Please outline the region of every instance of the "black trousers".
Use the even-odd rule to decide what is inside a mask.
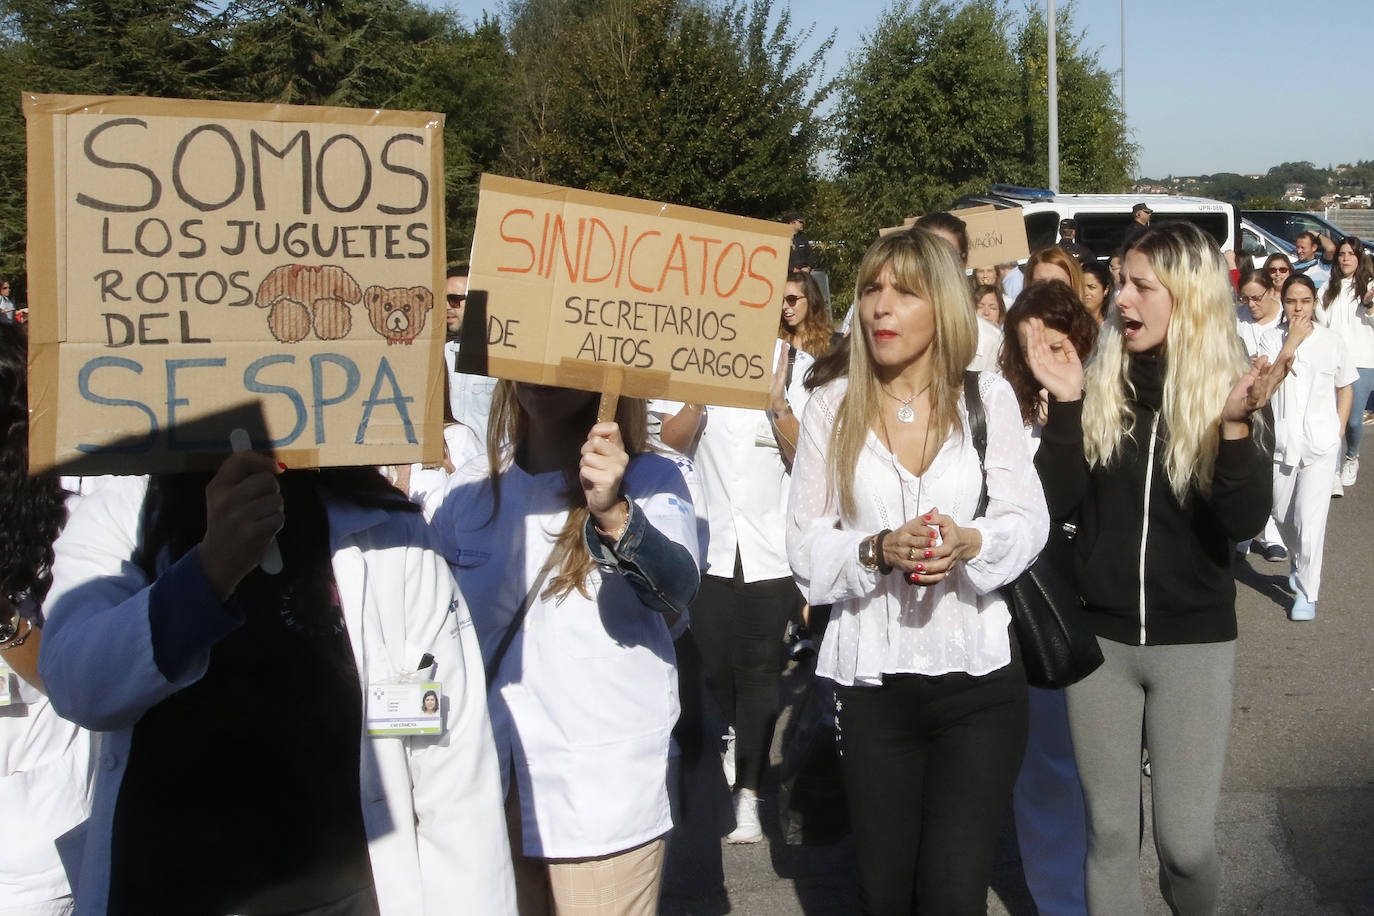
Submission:
[[[1016,649],[1010,665],[982,677],[953,673],[939,676],[885,675],[882,687],[837,687],[841,771],[853,830],[863,913],[879,916],[985,913],[998,835],[1007,811],[1027,739],[1027,686]]]
[[[780,709],[780,682],[784,651],[783,637],[786,626],[802,599],[791,577],[744,583],[738,556],[733,578],[704,575],[698,594],[690,609],[692,633],[700,650],[703,675],[709,691],[727,722],[736,729],[736,786],[757,791],[767,762],[773,727]]]

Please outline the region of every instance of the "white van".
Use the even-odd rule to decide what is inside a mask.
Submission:
[[[993,186],[988,193],[961,197],[949,209],[956,209],[991,204],[997,208],[1022,207],[1031,252],[1056,243],[1059,239],[1058,228],[1060,220],[1071,217],[1077,224],[1076,241],[1091,250],[1098,259],[1105,260],[1119,249],[1133,220],[1132,209],[1138,203],[1146,203],[1153,212],[1151,225],[1156,226],[1176,220],[1186,220],[1211,235],[1223,251],[1234,250],[1238,218],[1234,206],[1221,201],[1196,197],[1155,194],[1056,194],[1052,191],[999,184]]]

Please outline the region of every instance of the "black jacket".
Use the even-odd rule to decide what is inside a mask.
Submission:
[[[1175,497],[1164,469],[1167,434],[1157,413],[1162,400],[1163,361],[1156,356],[1132,356],[1131,378],[1136,387],[1136,398],[1127,402],[1136,424],[1112,464],[1090,468],[1083,453],[1082,401],[1051,404],[1036,461],[1053,520],[1076,520],[1075,569],[1091,629],[1101,637],[1128,644],[1173,644],[1219,642],[1236,638],[1235,589],[1231,566],[1235,542],[1255,536],[1264,526],[1272,500],[1272,463],[1269,450],[1254,438],[1219,441],[1211,493],[1205,496],[1194,487],[1181,504]]]

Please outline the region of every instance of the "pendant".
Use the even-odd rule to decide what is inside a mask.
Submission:
[[[900,422],[908,424],[913,422],[915,418],[915,411],[910,405],[902,405],[897,411],[897,417]]]

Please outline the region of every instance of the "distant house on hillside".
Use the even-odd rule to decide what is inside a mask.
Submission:
[[[1305,194],[1305,185],[1302,183],[1286,183],[1283,195],[1283,200],[1292,201],[1302,201],[1306,199]]]

